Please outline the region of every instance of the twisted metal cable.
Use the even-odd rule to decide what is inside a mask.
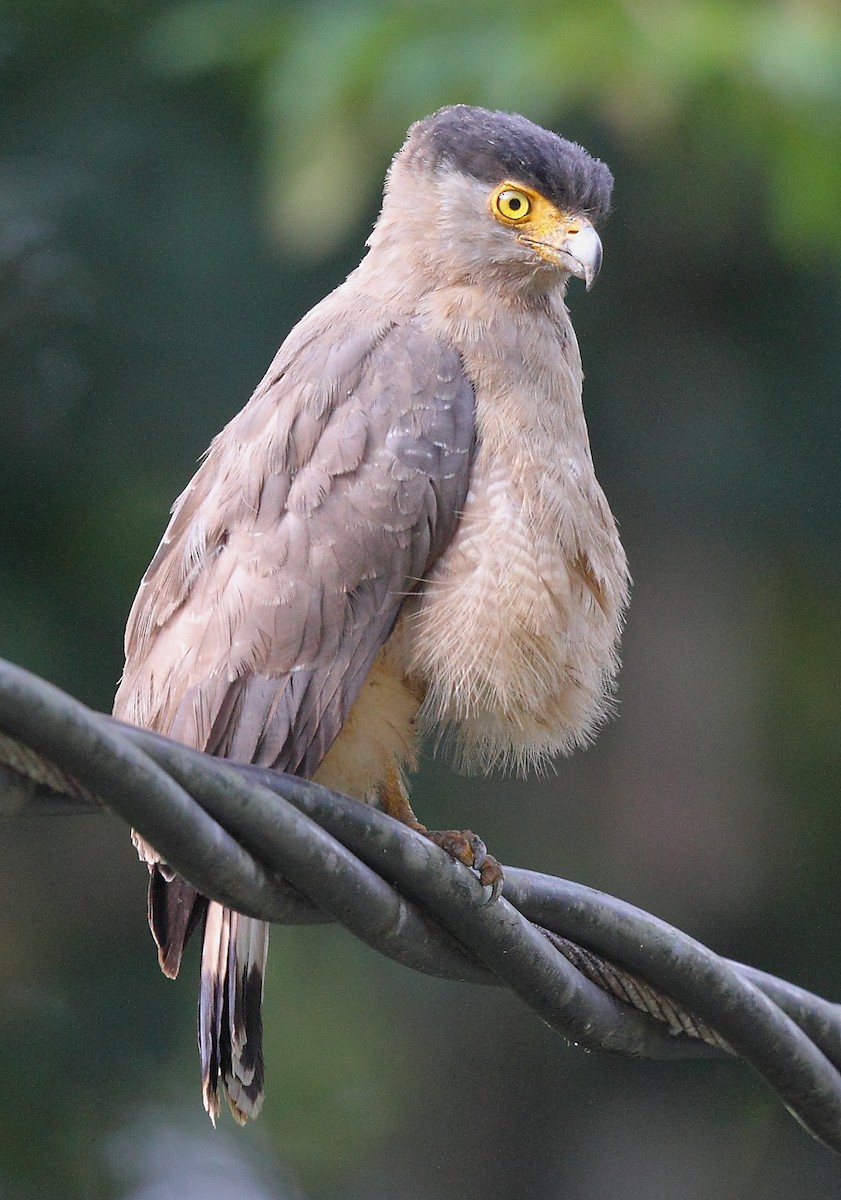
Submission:
[[[205,894],[250,915],[284,923],[338,920],[365,942],[414,970],[467,982],[506,984],[550,1025],[575,1043],[633,1056],[656,1058],[736,1054],[754,1067],[807,1129],[831,1148],[841,1152],[841,1008],[784,981],[725,959],[650,914],[582,885],[506,866],[503,897],[491,905],[477,877],[427,840],[370,807],[296,777],[221,761],[93,712],[43,680],[0,659],[0,813],[85,811],[105,804],[140,831],[178,872]]]

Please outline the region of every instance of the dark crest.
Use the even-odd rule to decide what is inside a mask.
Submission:
[[[538,126],[520,115],[461,105],[441,109],[412,126],[399,157],[402,161],[431,170],[454,169],[492,186],[506,178],[530,186],[550,200],[561,210],[582,212],[596,223],[609,209],[613,178],[608,166],[593,157],[582,147]]]

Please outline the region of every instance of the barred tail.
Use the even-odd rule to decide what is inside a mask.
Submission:
[[[269,924],[235,912],[215,902],[208,904],[202,953],[198,1032],[204,1105],[214,1125],[219,1113],[219,1077],[234,1117],[240,1124],[258,1115],[263,1102],[263,1077],[261,1002],[268,944]]]

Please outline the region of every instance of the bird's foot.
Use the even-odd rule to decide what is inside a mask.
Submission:
[[[382,810],[405,825],[419,833],[443,849],[450,857],[475,871],[481,883],[491,889],[487,904],[495,901],[501,892],[503,884],[503,869],[497,860],[488,854],[484,842],[470,830],[454,830],[430,831],[415,816],[400,772],[392,771],[379,787],[379,803]]]
[[[418,822],[415,827],[421,834],[444,850],[450,857],[472,869],[477,873],[480,883],[492,890],[487,903],[495,902],[501,891],[504,879],[502,866],[494,857],[488,854],[484,842],[470,830],[454,830],[430,831]]]

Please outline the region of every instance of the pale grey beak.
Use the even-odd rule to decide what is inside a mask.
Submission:
[[[599,272],[602,260],[602,245],[599,237],[590,221],[582,216],[566,216],[560,221],[556,221],[536,236],[521,235],[521,240],[543,258],[584,281],[587,289],[591,288]]]
[[[583,218],[575,221],[573,227],[566,236],[560,249],[566,261],[564,265],[571,274],[583,280],[588,291],[593,285],[598,275],[601,266],[603,253],[601,240],[590,222]]]

